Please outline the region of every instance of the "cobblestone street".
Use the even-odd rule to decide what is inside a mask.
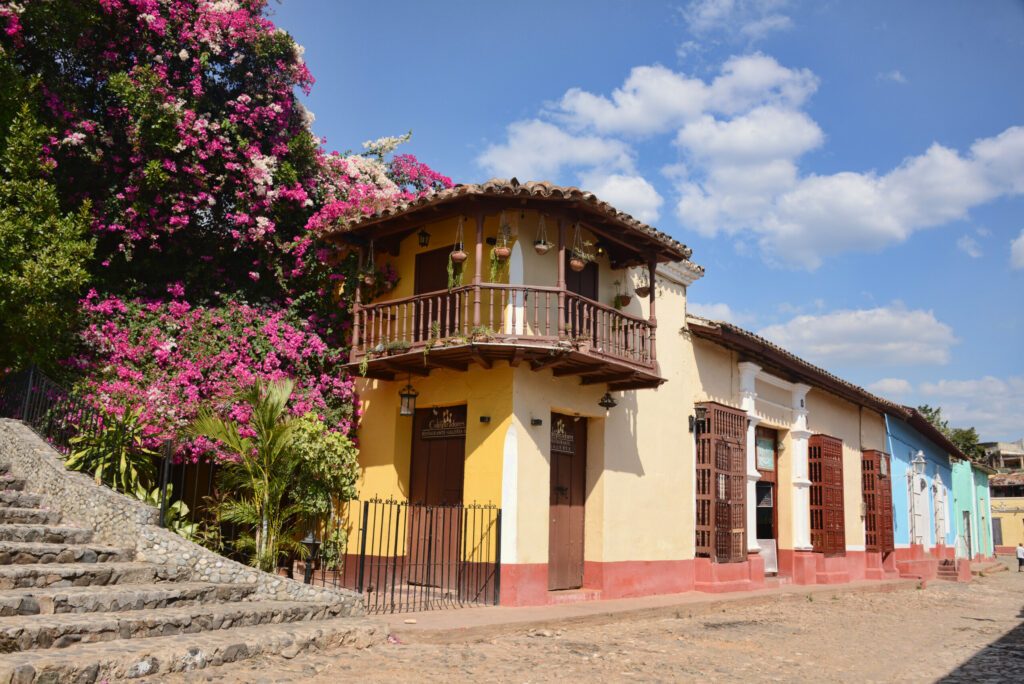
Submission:
[[[468,637],[453,643],[429,643],[428,635],[405,635],[405,642],[382,645],[365,650],[301,655],[291,660],[256,660],[181,676],[172,681],[334,682],[347,680],[372,681],[470,681],[551,682],[573,679],[588,681],[675,681],[736,678],[776,681],[1024,681],[1024,575],[1011,571],[976,580],[968,586],[935,581],[926,588],[877,593],[822,592],[752,605],[736,605],[712,614],[682,609],[677,616],[621,619],[600,624],[550,625],[542,629],[509,627],[499,635]]]

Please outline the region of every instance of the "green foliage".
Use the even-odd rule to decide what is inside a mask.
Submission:
[[[462,285],[463,283],[463,263],[454,263],[450,254],[447,263],[448,289],[451,290]]]
[[[509,259],[500,259],[496,254],[494,248],[492,248],[490,253],[489,262],[489,278],[490,282],[495,283],[499,282],[506,271]]]
[[[269,384],[257,383],[241,393],[240,398],[252,411],[248,426],[256,432],[254,437],[242,437],[238,422],[223,419],[206,410],[189,426],[189,433],[219,442],[222,448],[235,456],[236,460],[224,462],[219,475],[219,487],[227,496],[216,503],[218,515],[224,520],[246,526],[250,531],[239,538],[238,549],[252,551],[251,564],[265,571],[273,571],[282,554],[292,553],[302,556],[305,552],[296,523],[304,509],[300,504],[288,502],[287,497],[302,462],[294,445],[300,421],[287,415],[286,408],[294,386],[289,380]]]
[[[168,505],[164,515],[164,527],[169,530],[193,542],[200,543],[203,536],[200,524],[192,521],[189,516],[190,509],[184,502],[179,500]],[[150,489],[140,487],[135,493],[137,499],[149,505],[159,509],[161,505],[161,487]],[[173,486],[169,484],[167,493],[169,499],[173,492]]]
[[[93,255],[94,241],[88,237],[90,206],[85,203],[75,211],[67,212],[61,207],[55,187],[48,178],[46,164],[40,160],[39,148],[48,131],[35,121],[27,105],[23,105],[6,132],[6,144],[0,157],[0,338],[0,369],[7,367],[19,368],[35,363],[48,370],[54,370],[58,359],[67,355],[76,318],[76,302],[88,278],[87,267]]]
[[[300,462],[292,494],[293,500],[302,506],[305,516],[324,523],[337,507],[357,497],[356,485],[359,475],[357,446],[344,434],[329,431],[325,423],[312,411],[298,419],[294,434],[293,446]]]
[[[984,449],[979,445],[980,439],[975,427],[963,428],[956,428],[950,427],[949,422],[942,417],[942,407],[932,407],[926,404],[917,407],[918,412],[949,439],[966,456],[971,459],[978,459],[984,457]]]
[[[134,496],[138,490],[151,486],[155,478],[155,470],[153,460],[154,452],[143,447],[143,424],[140,420],[141,413],[139,409],[126,409],[120,416],[107,412],[102,415],[102,427],[94,432],[89,430],[70,439],[72,450],[65,464],[69,469],[92,474],[97,482],[105,484],[119,492]]]
[[[348,531],[340,526],[334,526],[329,534],[320,547],[320,558],[326,570],[339,570],[342,568],[345,555],[347,553],[348,537]]]

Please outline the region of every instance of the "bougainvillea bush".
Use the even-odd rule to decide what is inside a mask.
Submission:
[[[297,43],[267,17],[267,0],[0,0],[0,73],[5,79],[0,99],[0,147],[6,145],[11,106],[27,103],[45,131],[38,153],[65,213],[87,207],[95,251],[87,286],[98,292],[83,301],[82,351],[66,364],[97,404],[142,403],[148,438],[154,441],[182,427],[203,404],[237,414],[231,395],[254,378],[295,378],[300,396],[295,411],[317,411],[334,430],[349,431],[353,410],[351,384],[340,367],[346,343],[346,279],[358,269],[353,256],[341,258],[320,239],[341,220],[380,209],[388,203],[451,186],[451,181],[409,155],[393,153],[406,136],[365,143],[361,154],[329,153],[311,130],[312,117],[297,98],[314,84]]]
[[[352,380],[341,371],[342,352],[327,346],[305,321],[282,310],[230,300],[215,306],[193,306],[179,297],[168,300],[123,299],[91,292],[83,302],[87,323],[82,335],[83,351],[71,361],[83,374],[81,389],[114,414],[136,407],[141,409],[144,445],[156,449],[164,440],[179,436],[204,406],[245,426],[249,418],[245,404],[239,398],[240,392],[258,382],[295,378],[295,389],[288,409],[297,417],[311,412],[337,432],[348,433],[356,414]],[[194,458],[212,449],[210,442],[198,438],[182,443],[180,454]]]

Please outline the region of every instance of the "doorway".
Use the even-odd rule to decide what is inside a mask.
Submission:
[[[587,419],[574,416],[551,413],[549,564],[549,590],[578,589],[583,583],[584,551]]]
[[[971,523],[971,516],[970,511],[965,511],[962,512],[963,518],[963,523],[964,535],[966,543],[966,552],[968,560],[973,560],[973,554],[972,532]]]
[[[460,557],[465,449],[466,405],[451,407],[418,409],[414,415],[410,476],[408,528],[409,546],[406,562],[411,566],[407,575],[411,584],[456,589]]]
[[[566,290],[594,302],[598,301],[598,265],[593,261],[587,262],[586,266],[579,272],[573,270],[567,265],[572,253],[567,249],[565,258],[566,264],[564,269],[566,280]],[[585,313],[584,308],[579,301],[572,298],[568,298],[565,314],[568,331],[572,336],[576,337],[589,332],[592,342],[596,342],[596,315]]]
[[[448,291],[448,278],[447,274],[449,255],[454,247],[447,246],[416,254],[414,277],[414,295],[437,294],[425,300],[417,300],[414,305],[414,322],[413,341],[427,340],[431,337],[447,337],[458,333],[459,312],[458,295]]]
[[[755,486],[756,524],[756,537],[761,556],[764,560],[766,573],[778,573],[777,544],[778,535],[777,486],[778,434],[776,430],[758,426],[755,431],[755,464],[760,477]]]

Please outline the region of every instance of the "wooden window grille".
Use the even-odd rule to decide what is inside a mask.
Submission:
[[[876,450],[865,450],[862,455],[862,489],[865,514],[866,551],[888,553],[894,551],[894,539],[891,484],[889,474],[889,455]]]
[[[811,482],[810,493],[810,522],[811,540],[814,551],[830,556],[845,555],[845,535],[843,485],[843,445],[841,440],[825,435],[812,435],[809,441],[808,454],[809,478]]]
[[[747,424],[746,414],[740,410],[715,403],[708,402],[696,405],[706,411],[706,419],[697,425],[696,482],[696,512],[695,539],[697,555],[722,563],[746,561],[746,516],[745,511],[746,475],[745,448]]]

